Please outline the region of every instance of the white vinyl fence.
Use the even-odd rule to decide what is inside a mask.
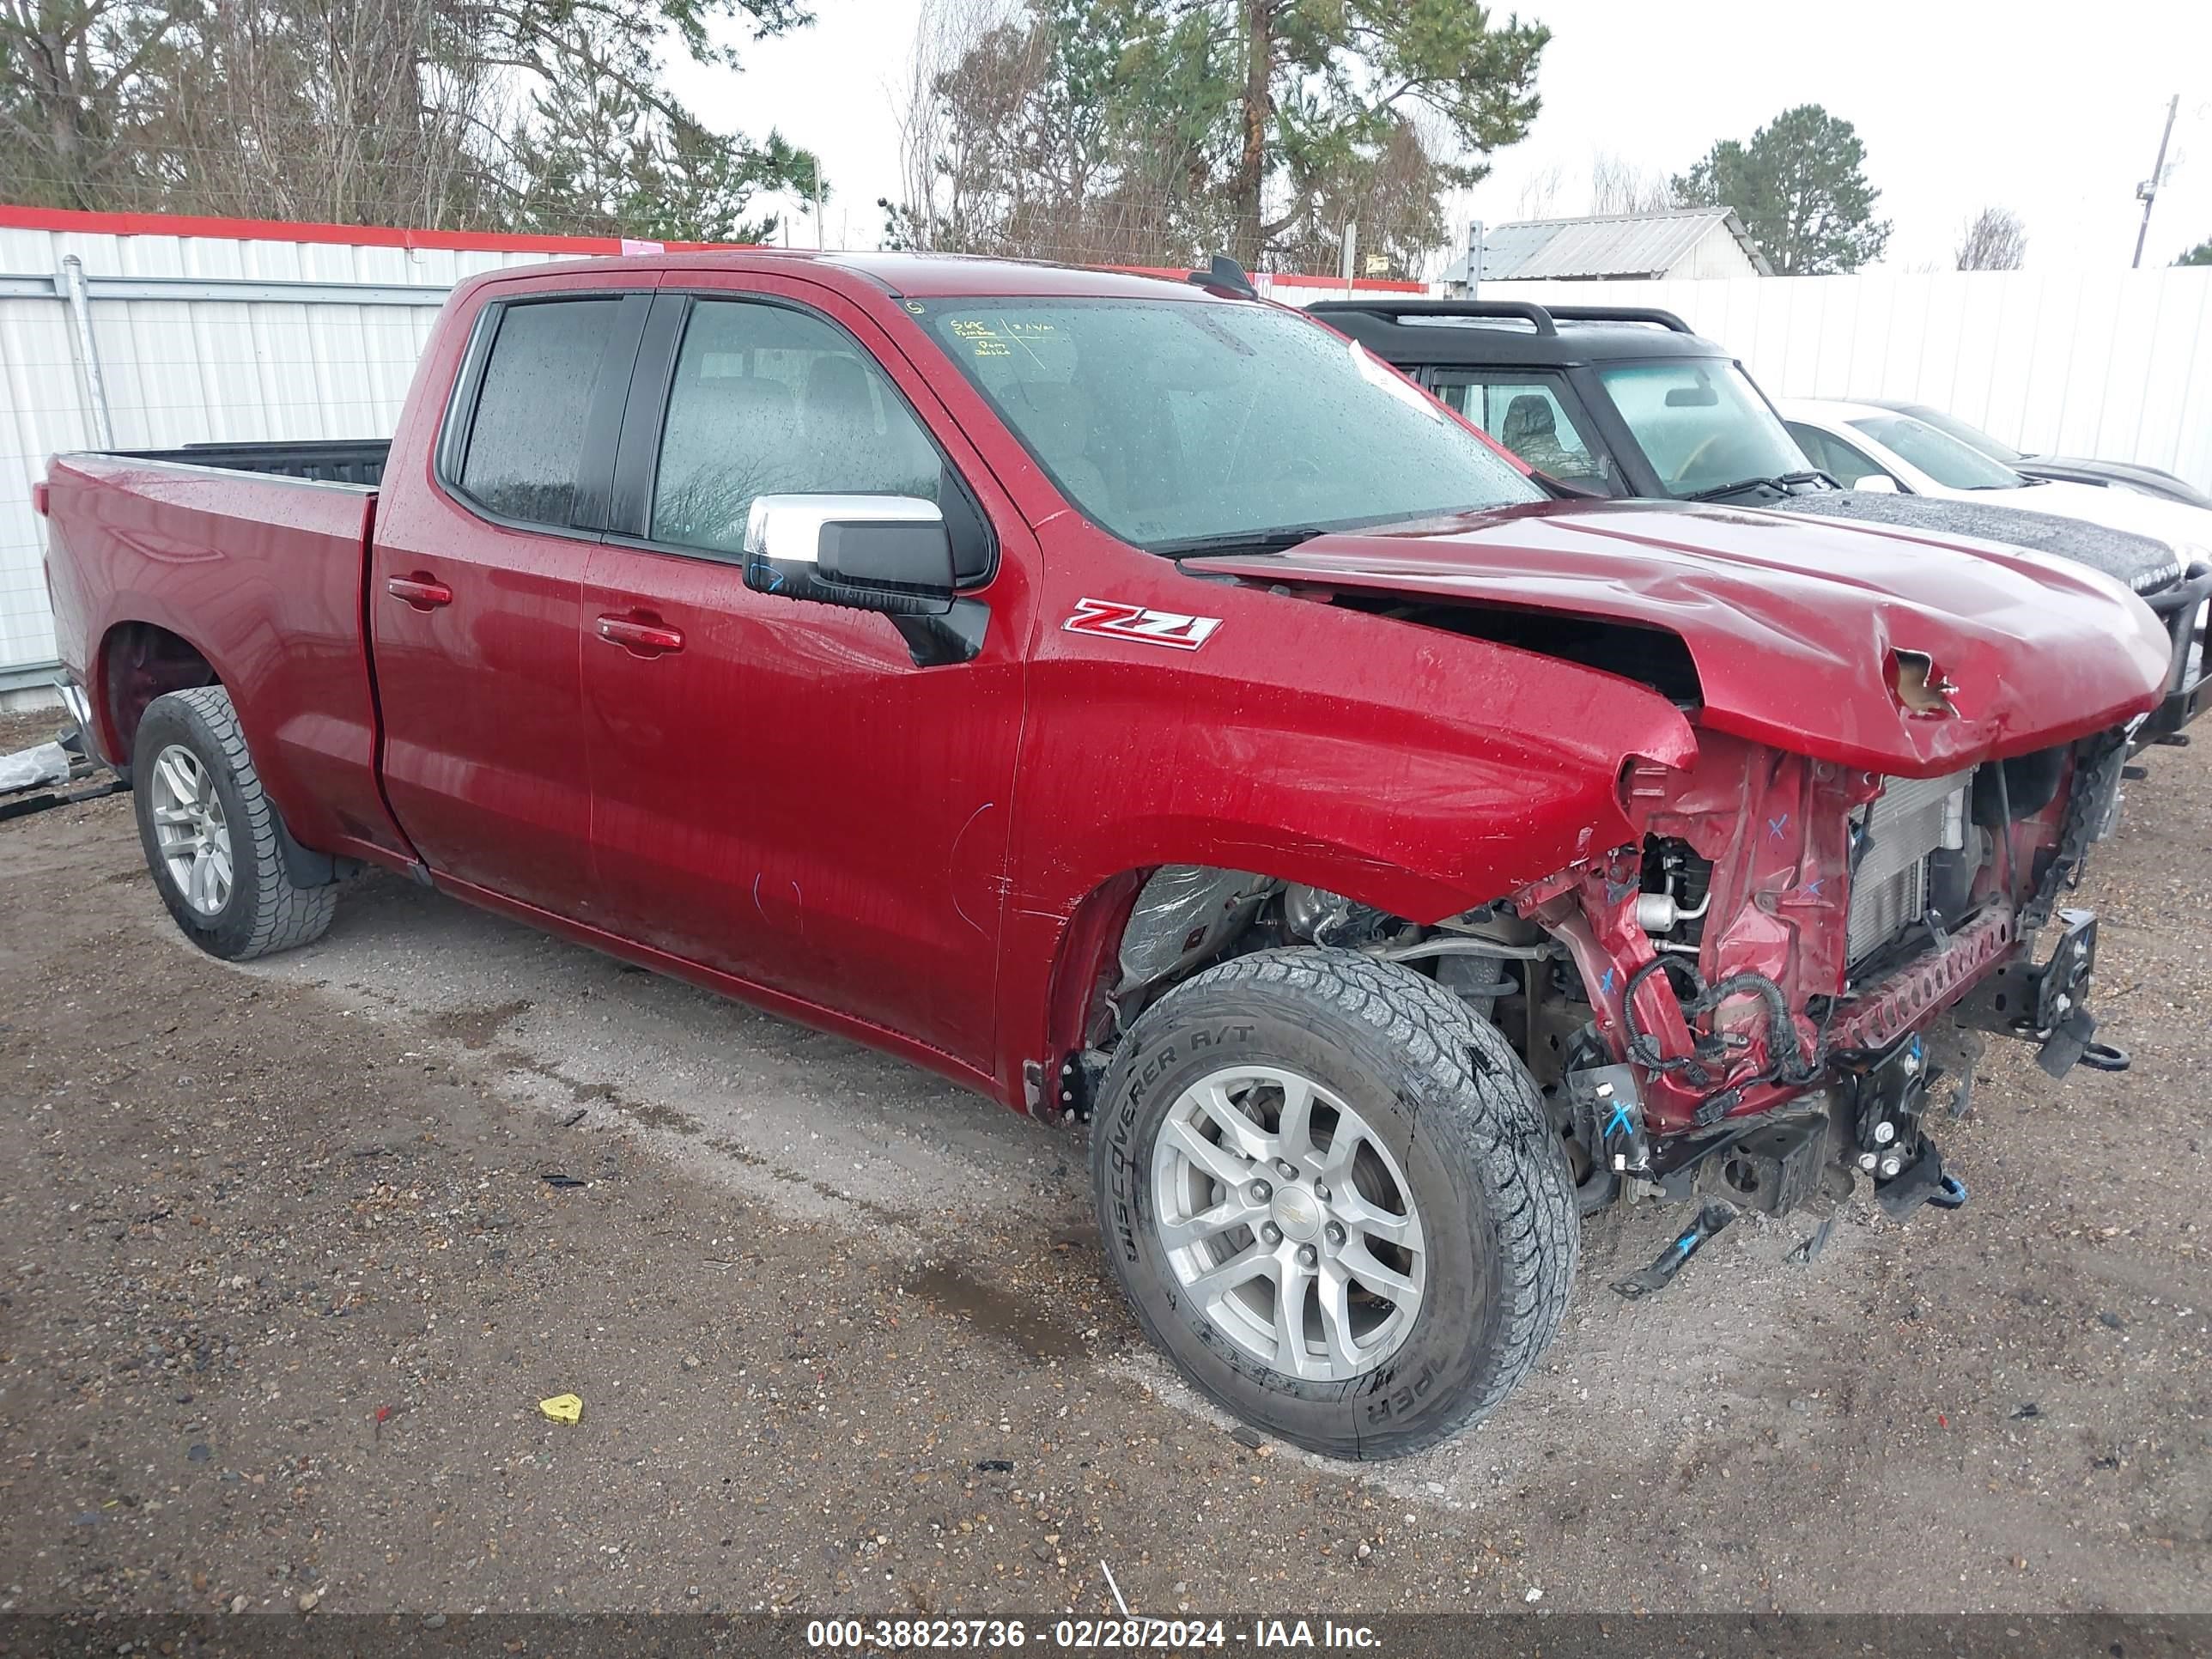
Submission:
[[[1954,272],[1644,282],[1485,283],[1480,297],[1565,304],[1647,305],[1669,310],[1736,355],[1770,397],[1911,398],[1937,406],[2029,453],[2061,453],[2155,465],[2212,490],[2212,267],[2101,272]]]

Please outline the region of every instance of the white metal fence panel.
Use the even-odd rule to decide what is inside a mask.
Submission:
[[[1486,284],[1482,297],[1665,307],[1737,355],[1772,397],[1913,398],[1936,405],[2030,453],[2069,453],[2157,465],[2212,490],[2212,268],[2164,268],[2134,271],[1867,273],[1842,276],[1605,283],[1505,283]]]

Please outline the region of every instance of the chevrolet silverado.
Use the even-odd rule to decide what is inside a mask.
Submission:
[[[2160,703],[2171,647],[2143,603],[2106,576],[2023,555],[1722,506],[1550,501],[1508,455],[1358,346],[1255,295],[1225,261],[1189,283],[978,259],[726,252],[513,268],[469,280],[450,297],[389,445],[60,455],[38,492],[70,700],[98,750],[133,782],[139,835],[166,908],[194,944],[234,960],[314,940],[345,878],[371,866],[906,1057],[1037,1116],[1088,1126],[1096,1202],[1110,1264],[1145,1329],[1208,1396],[1285,1439],[1338,1456],[1395,1456],[1443,1439],[1498,1405],[1557,1332],[1577,1266],[1581,1215],[1604,1203],[1705,1194],[1778,1212],[1870,1185],[1895,1214],[1964,1197],[1929,1137],[1929,1034],[1965,1025],[2027,1036],[2051,1067],[2124,1065],[2087,1014],[2094,920],[2057,907],[2112,814],[2129,727]]]

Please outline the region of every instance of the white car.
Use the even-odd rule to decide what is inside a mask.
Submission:
[[[2184,565],[2212,556],[2212,511],[2136,492],[2069,482],[2031,478],[1917,417],[1870,403],[1783,398],[1776,405],[1790,432],[1813,465],[1849,489],[1885,490],[2009,507],[2152,537],[2172,545]]]

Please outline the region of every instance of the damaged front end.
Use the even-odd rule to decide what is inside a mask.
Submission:
[[[2081,1063],[2121,1070],[2127,1057],[2096,1039],[2088,1002],[2096,923],[2087,911],[2063,911],[2056,948],[2037,966],[2031,945],[2113,820],[2130,732],[2124,728],[1929,779],[1888,777],[1710,733],[1689,772],[1638,766],[1623,779],[1625,802],[1641,842],[1516,893],[1510,906],[1559,943],[1569,960],[1558,988],[1588,1008],[1588,1018],[1553,1061],[1549,1042],[1529,1053],[1579,1164],[1587,1208],[1628,1190],[1683,1197],[1701,1176],[1720,1181],[1733,1200],[1779,1213],[1866,1173],[1893,1213],[1964,1200],[1927,1132],[1931,1086],[1944,1074],[1929,1036],[1990,1030],[2033,1040],[2054,1077]]]

